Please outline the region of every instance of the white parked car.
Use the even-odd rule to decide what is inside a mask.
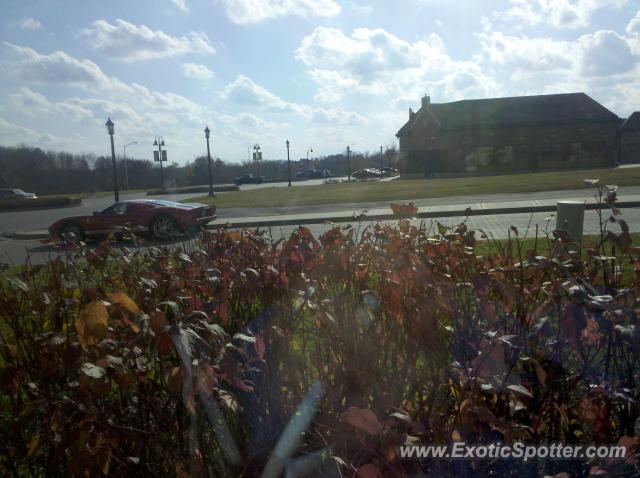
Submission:
[[[37,199],[36,194],[26,192],[20,189],[0,189],[0,199]]]

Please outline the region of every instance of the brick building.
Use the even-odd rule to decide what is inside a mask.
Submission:
[[[456,176],[490,174],[495,172],[591,168],[614,166],[616,162],[640,162],[640,113],[633,113],[626,122],[584,93],[467,100],[445,103],[431,103],[428,96],[423,97],[421,107],[416,113],[409,109],[409,120],[396,134],[400,143],[400,171],[406,173],[419,173],[428,176]]]

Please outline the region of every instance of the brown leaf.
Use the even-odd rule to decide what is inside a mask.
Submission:
[[[196,391],[199,393],[203,393],[208,396],[211,396],[216,382],[215,372],[212,366],[203,362],[199,362],[196,371]]]
[[[10,394],[14,394],[17,393],[20,387],[21,377],[21,373],[19,368],[14,366],[9,365],[0,367],[0,391]]]
[[[564,333],[573,347],[578,348],[580,335],[586,324],[583,307],[575,304],[569,304],[565,309],[561,317],[561,326]]]
[[[637,455],[640,450],[640,437],[632,437],[624,435],[620,438],[617,445],[626,446],[625,462],[630,465],[634,465],[638,462]]]
[[[182,368],[178,366],[179,367],[173,367],[165,372],[165,377],[166,388],[173,394],[179,396],[182,390],[183,376]]]
[[[547,373],[542,366],[536,359],[532,362],[534,363],[535,371],[537,377],[540,383],[543,385],[546,383],[547,375]]]
[[[96,345],[106,337],[108,322],[108,314],[106,306],[102,301],[94,300],[87,305],[81,313],[79,318],[75,323],[75,327],[79,337],[81,345],[85,348],[91,345]]]
[[[497,341],[493,343],[484,340],[481,344],[481,354],[472,360],[472,365],[479,377],[486,378],[493,375],[500,376],[504,375],[508,369],[505,356],[505,350],[504,343]]]
[[[142,314],[142,312],[134,301],[126,294],[122,292],[118,292],[110,294],[110,298],[113,303],[117,304],[132,315],[138,316]]]
[[[357,407],[349,407],[345,413],[343,419],[345,422],[375,437],[381,431],[383,427],[382,425],[373,411],[369,409],[361,409]]]

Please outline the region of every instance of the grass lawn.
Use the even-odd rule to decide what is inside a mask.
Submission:
[[[327,184],[310,186],[282,187],[267,187],[259,189],[223,193],[214,198],[203,196],[186,200],[187,202],[196,201],[216,205],[218,209],[227,208],[281,207],[307,205],[389,201],[481,194],[534,192],[549,190],[561,190],[586,188],[583,179],[600,179],[603,184],[616,184],[620,186],[633,186],[640,185],[640,167],[627,169],[612,169],[533,173],[470,178],[398,180],[386,182],[377,181]]]

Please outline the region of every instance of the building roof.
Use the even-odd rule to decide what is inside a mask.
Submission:
[[[621,126],[620,130],[640,130],[640,112],[636,111],[631,114],[624,122]]]
[[[397,137],[409,133],[425,106],[445,129],[483,126],[512,125],[521,125],[535,123],[550,123],[572,121],[585,121],[620,120],[619,117],[584,93],[561,94],[529,96],[465,100],[446,103],[430,103],[422,107],[411,120],[406,123],[398,132]]]

